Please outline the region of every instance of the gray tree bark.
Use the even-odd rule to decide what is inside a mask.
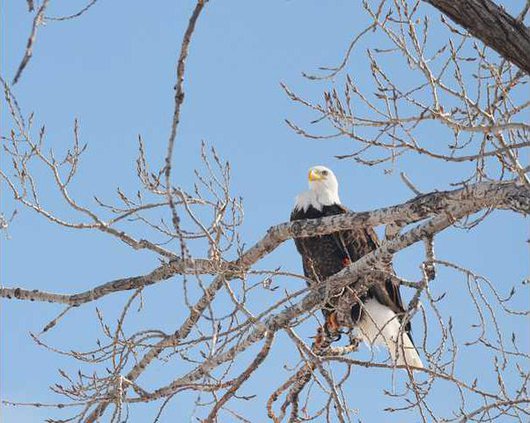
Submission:
[[[423,0],[435,7],[448,17],[502,56],[530,75],[530,30],[521,22],[507,13],[504,9],[489,0]]]

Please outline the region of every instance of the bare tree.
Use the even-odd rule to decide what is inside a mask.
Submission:
[[[427,363],[423,369],[402,366],[403,388],[387,395],[402,400],[399,406],[389,406],[388,412],[415,411],[415,421],[527,421],[530,414],[528,350],[504,323],[509,319],[527,319],[530,309],[516,310],[510,304],[519,293],[461,265],[435,256],[436,235],[450,227],[472,229],[499,208],[523,215],[530,213],[530,164],[523,154],[530,147],[528,113],[529,30],[524,24],[529,2],[515,18],[488,0],[459,2],[428,1],[465,28],[457,27],[442,14],[439,22],[432,22],[433,8],[419,1],[401,0],[364,1],[360,6],[371,23],[355,34],[340,65],[304,75],[309,81],[325,84],[323,101],[304,98],[283,84],[287,96],[316,116],[311,125],[286,121],[301,137],[328,142],[333,138],[351,139],[352,153],[338,157],[365,166],[383,165],[394,172],[403,156],[414,153],[427,161],[445,162],[459,180],[452,189],[421,193],[405,174],[400,175],[413,192],[412,200],[380,209],[313,220],[276,224],[248,249],[239,233],[244,214],[240,198],[231,191],[231,166],[203,142],[201,153],[203,168],[195,173],[193,190],[181,188],[172,174],[174,144],[177,140],[185,88],[186,62],[207,1],[197,0],[181,42],[176,71],[173,118],[165,156],[159,169],[147,160],[148,146],[138,137],[138,191],[130,194],[119,189],[113,205],[97,198],[92,206],[83,205],[70,193],[85,146],[80,140],[78,122],[74,126],[72,146],[59,154],[48,147],[46,128],[34,128],[33,115],[23,115],[12,85],[2,78],[5,103],[11,119],[3,134],[2,186],[20,206],[31,210],[52,224],[71,229],[99,231],[137,250],[148,250],[161,260],[148,274],[101,282],[88,291],[68,294],[1,286],[0,297],[63,304],[65,309],[32,338],[38,345],[79,362],[79,373],[61,372],[62,381],[50,388],[65,399],[55,404],[21,403],[14,398],[3,400],[4,405],[71,408],[71,421],[125,421],[129,404],[159,402],[158,421],[168,403],[186,392],[201,393],[197,414],[204,421],[247,420],[230,406],[242,398],[237,392],[266,360],[287,361],[274,352],[279,332],[284,332],[300,356],[291,376],[272,388],[264,414],[274,421],[353,421],[354,411],[346,389],[358,369],[397,371],[390,361],[360,360],[355,354],[358,348],[348,310],[376,278],[366,278],[367,273],[387,277],[382,262],[417,242],[424,245],[424,256],[416,258],[423,269],[422,279],[411,281],[392,275],[402,285],[413,291],[404,320],[422,321],[422,333],[416,333],[418,346]],[[276,291],[269,305],[255,300],[277,278],[305,278],[279,269],[262,270],[257,265],[283,242],[293,238],[320,235],[363,225],[373,227],[384,226],[386,237],[380,247],[326,280],[297,291]],[[127,290],[130,294],[116,322],[111,323],[100,309],[94,317],[100,322],[102,337],[89,351],[56,348],[44,339],[49,330],[60,331],[60,323],[72,309]],[[140,310],[144,290],[169,278],[179,278],[188,315],[169,332],[156,328],[129,329],[127,317]],[[455,339],[454,328],[458,323],[447,318],[432,288],[438,266],[460,273],[470,314],[477,323],[478,336],[464,344]],[[350,341],[346,344],[332,342],[321,328],[317,312],[330,296],[343,292],[338,318]],[[96,1],[69,17],[46,17],[47,0],[38,7],[28,1],[29,12],[35,16],[25,52],[13,82],[19,80],[33,53],[38,27],[47,20],[80,18]],[[491,360],[487,381],[461,377],[458,359],[478,347],[487,352]],[[42,182],[34,169],[45,167],[72,218],[64,218],[41,200]],[[348,71],[349,59],[362,42],[369,46],[365,54],[373,82],[372,86],[359,85]],[[139,378],[157,365],[177,361],[180,373],[154,387],[143,386]],[[442,386],[460,399],[447,412],[431,402],[431,394]],[[310,326],[320,342],[309,344],[298,334],[303,326]],[[484,30],[484,21],[499,24],[492,29],[507,34],[501,41]],[[14,213],[7,210],[0,216],[0,227],[6,231]],[[398,67],[407,67],[410,77],[405,81],[399,78]],[[509,387],[505,382],[507,375],[515,373]],[[437,134],[427,140],[425,133]]]

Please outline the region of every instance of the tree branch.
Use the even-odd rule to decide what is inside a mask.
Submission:
[[[274,250],[282,243],[291,238],[321,235],[360,226],[374,226],[397,223],[401,226],[414,223],[441,213],[453,216],[459,215],[461,209],[471,206],[477,210],[488,207],[513,210],[520,213],[530,214],[530,189],[525,186],[520,186],[514,181],[509,182],[488,182],[473,184],[457,190],[440,192],[434,192],[417,197],[403,204],[366,212],[355,213],[353,212],[324,218],[284,223],[269,228],[266,235],[253,246],[244,252],[238,260],[231,262],[218,262],[202,259],[177,259],[161,266],[146,275],[120,279],[105,283],[91,290],[76,294],[60,294],[17,288],[0,288],[0,297],[34,301],[41,301],[66,304],[75,306],[98,299],[109,294],[126,290],[135,290],[168,279],[177,274],[221,274],[226,273],[225,278],[245,271],[251,266]],[[209,295],[213,295],[222,285],[221,277],[213,290]]]
[[[17,83],[21,76],[23,71],[29,62],[32,56],[33,52],[33,47],[36,39],[38,26],[42,24],[44,18],[44,14],[49,3],[49,0],[45,0],[40,7],[33,21],[32,28],[30,35],[28,39],[26,49],[23,57],[13,80],[13,84]],[[29,3],[28,2],[30,11],[33,10],[33,2]]]

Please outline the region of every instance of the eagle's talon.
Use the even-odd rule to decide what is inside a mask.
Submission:
[[[325,334],[327,338],[328,338],[330,342],[336,342],[340,340],[342,336],[342,333],[340,332],[330,332],[326,327],[325,332]]]
[[[331,343],[336,342],[337,342],[342,338],[341,333],[337,333],[339,334],[335,334],[335,336],[334,336],[330,334],[330,341]]]

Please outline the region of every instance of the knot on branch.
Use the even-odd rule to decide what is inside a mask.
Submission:
[[[300,237],[302,233],[302,225],[300,222],[296,221],[295,221],[293,222],[292,222],[290,227],[290,231],[294,239],[295,238]]]

